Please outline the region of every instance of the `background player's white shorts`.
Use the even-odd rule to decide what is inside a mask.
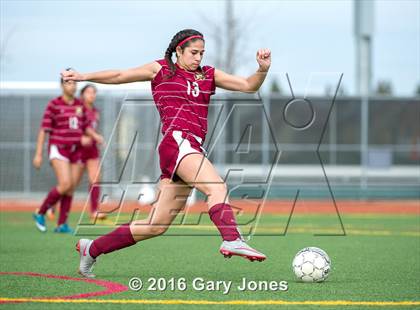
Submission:
[[[60,153],[57,146],[56,145],[52,145],[50,146],[49,155],[49,160],[57,159],[69,162],[69,159],[61,154]]]
[[[49,160],[57,159],[60,160],[72,163],[82,163],[82,149],[80,146],[76,145],[63,146],[59,146],[52,144],[49,147]]]

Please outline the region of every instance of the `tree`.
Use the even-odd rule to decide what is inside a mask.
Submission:
[[[273,78],[271,84],[270,89],[270,93],[273,94],[281,94],[282,92],[281,86],[279,84],[277,78]]]
[[[416,87],[415,94],[416,96],[420,96],[420,83],[418,83]]]
[[[337,91],[337,96],[346,96],[347,94],[347,92],[344,85],[342,84],[340,84],[338,90],[330,84],[328,84],[325,86],[324,93],[326,96],[334,96]]]
[[[388,96],[392,95],[393,91],[392,83],[390,81],[386,80],[380,80],[378,83],[376,90],[376,94],[379,95],[384,96]]]
[[[0,37],[0,72],[3,72],[6,68],[6,58],[8,57],[7,50],[10,41],[16,33],[17,31],[17,25],[13,26],[9,29],[4,36]],[[10,62],[10,59],[7,61]]]
[[[210,57],[216,68],[219,68],[231,74],[235,74],[239,68],[244,64],[241,61],[243,52],[246,48],[248,42],[250,30],[256,25],[255,21],[258,20],[258,10],[254,10],[250,16],[235,16],[235,9],[233,0],[224,0],[224,17],[222,22],[217,22],[208,18],[203,12],[199,15],[205,24],[209,25],[207,35],[212,42],[211,46],[216,48],[214,52],[209,54]]]

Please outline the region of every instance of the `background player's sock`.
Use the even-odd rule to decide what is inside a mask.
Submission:
[[[209,210],[210,218],[215,225],[218,229],[224,241],[233,241],[240,238],[240,234],[237,228],[237,226],[231,206],[229,204],[222,203],[212,206]]]
[[[130,225],[131,224],[127,223],[122,225],[113,231],[109,233],[94,240],[91,245],[89,249],[89,253],[92,258],[96,258],[98,256],[102,254],[106,254],[135,244],[137,242],[133,238],[130,229]]]
[[[91,208],[91,212],[93,215],[96,211],[97,213],[99,198],[100,192],[100,188],[99,185],[95,184],[91,184],[90,191]]]
[[[59,218],[58,219],[57,226],[59,226],[67,222],[71,206],[72,198],[73,200],[73,195],[63,195],[61,199],[60,210]]]
[[[55,204],[60,198],[62,196],[57,190],[55,186],[54,188],[52,188],[43,202],[38,212],[38,214],[45,215],[45,214],[49,208]]]

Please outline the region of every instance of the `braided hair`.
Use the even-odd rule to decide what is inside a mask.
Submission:
[[[172,39],[165,53],[165,59],[169,66],[171,73],[168,78],[172,77],[175,73],[176,69],[176,67],[172,60],[172,55],[176,50],[177,45],[185,39],[191,36],[199,35],[199,36],[203,37],[202,33],[198,31],[191,29],[184,29],[175,34]],[[193,39],[187,41],[180,46],[183,51],[187,46],[189,46],[190,42],[194,42],[197,40],[205,40],[202,38],[191,38]]]

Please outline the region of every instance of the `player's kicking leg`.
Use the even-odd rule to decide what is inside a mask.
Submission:
[[[240,256],[245,258],[251,261],[263,261],[267,258],[264,254],[254,249],[247,244],[242,238],[238,238],[238,239],[231,241],[224,240],[221,245],[219,250],[221,254],[223,254],[225,258],[229,258],[233,256]]]
[[[88,239],[80,239],[76,245],[76,249],[79,253],[80,257],[79,270],[78,269],[79,274],[87,278],[93,278],[96,276],[92,273],[93,269],[93,266],[96,261],[96,259],[92,258],[89,251],[90,247],[93,242],[92,240]]]
[[[184,157],[181,161],[177,169],[177,175],[187,183],[195,187],[208,197],[209,214],[212,221],[218,229],[222,237],[223,241],[219,251],[226,257],[237,256],[243,257],[252,261],[262,261],[266,259],[265,255],[249,246],[242,238],[237,226],[231,206],[227,202],[228,191],[224,182],[220,177],[210,161],[201,154],[191,154]]]

